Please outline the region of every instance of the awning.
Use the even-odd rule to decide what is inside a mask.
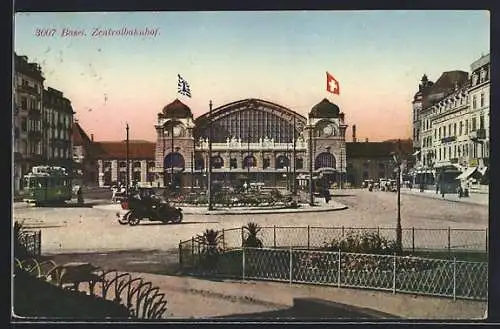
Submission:
[[[458,176],[457,177],[456,179],[460,180],[467,179],[477,170],[477,167],[472,167],[467,169]]]

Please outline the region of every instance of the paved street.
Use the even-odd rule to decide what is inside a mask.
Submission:
[[[308,226],[394,227],[396,219],[396,194],[385,192],[369,192],[365,190],[344,190],[335,192],[334,200],[348,206],[346,210],[332,212],[303,214],[299,213],[253,215],[249,214],[235,215],[186,215],[183,223],[179,225],[164,225],[154,222],[144,222],[135,227],[123,226],[117,223],[113,208],[106,209],[86,208],[33,208],[17,202],[14,207],[14,218],[26,221],[25,225],[42,229],[42,249],[44,253],[58,253],[125,250],[170,250],[177,247],[180,240],[185,240],[209,228],[219,229],[239,227],[253,221],[262,226]],[[406,194],[401,194],[401,214],[403,227],[438,228],[452,228],[485,229],[488,224],[488,207],[484,206],[423,197]]]
[[[448,299],[358,290],[293,285],[289,287],[284,283],[249,282],[251,289],[238,282],[219,282],[172,276],[177,270],[179,240],[186,240],[208,228],[227,229],[240,226],[252,221],[264,226],[323,226],[394,227],[396,216],[396,193],[370,192],[366,190],[344,190],[335,192],[333,200],[346,205],[349,209],[331,212],[248,215],[186,215],[184,223],[179,225],[164,225],[146,222],[134,227],[118,225],[115,217],[116,207],[108,205],[94,208],[33,208],[21,203],[14,204],[14,218],[25,219],[25,225],[42,230],[42,252],[59,263],[74,261],[85,261],[104,268],[137,273],[151,281],[168,295],[169,305],[168,317],[208,317],[244,313],[270,311],[290,307],[296,297],[315,297],[379,310],[407,318],[480,318],[484,312],[485,302],[456,301]],[[488,207],[480,204],[470,204],[410,194],[401,194],[401,214],[403,227],[412,226],[426,228],[464,228],[485,229],[488,224]],[[292,238],[291,234],[282,234],[286,238]]]

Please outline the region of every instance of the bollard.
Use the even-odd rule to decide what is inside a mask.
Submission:
[[[341,230],[342,238],[344,235],[344,226],[342,226]]]

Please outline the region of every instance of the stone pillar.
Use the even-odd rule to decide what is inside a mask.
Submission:
[[[147,160],[141,160],[141,172],[140,181],[144,183],[147,182]]]

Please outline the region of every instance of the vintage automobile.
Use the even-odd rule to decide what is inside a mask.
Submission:
[[[139,188],[132,191],[125,199],[121,201],[121,205],[122,211],[116,213],[119,223],[123,225],[129,224],[131,227],[139,224],[141,220],[158,221],[165,223],[172,223],[177,224],[182,222],[183,218],[182,208],[174,207],[169,204],[164,198],[155,194],[153,188]]]

